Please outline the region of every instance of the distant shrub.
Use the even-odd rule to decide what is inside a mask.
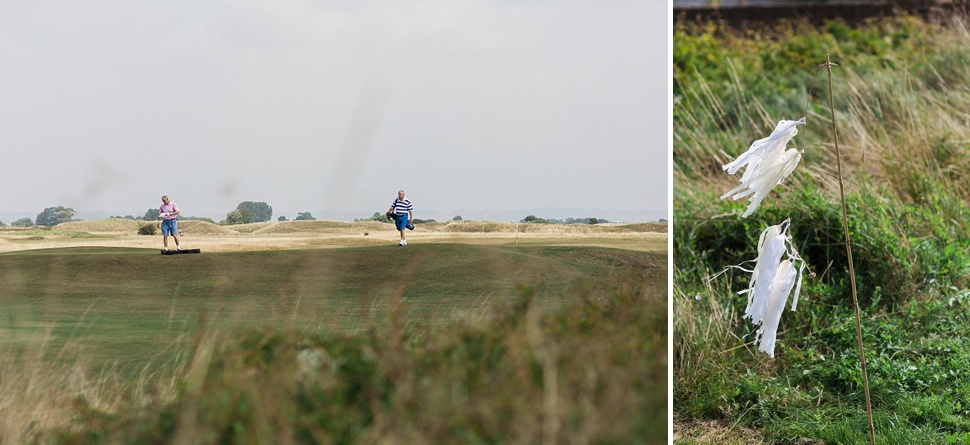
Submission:
[[[287,218],[284,216],[279,216],[278,219],[279,222],[282,222],[287,221]]]
[[[534,223],[544,223],[542,224],[549,223],[548,219],[541,218],[534,215],[528,215],[519,222]]]
[[[253,222],[253,216],[250,211],[245,209],[241,210],[237,209],[229,212],[226,217],[220,224],[228,225],[247,224]]]
[[[33,221],[29,218],[25,217],[17,220],[11,223],[12,228],[13,227],[29,227],[33,225]]]
[[[138,234],[141,235],[154,235],[158,232],[154,224],[145,224],[141,226],[140,226],[138,230]]]
[[[236,209],[244,215],[244,219],[247,219],[246,223],[257,222],[265,222],[270,221],[273,212],[272,207],[265,202],[260,202],[244,201],[239,204]]]
[[[55,207],[48,207],[35,218],[36,225],[49,226],[54,226],[58,224],[71,221],[75,213],[74,209],[61,206]]]

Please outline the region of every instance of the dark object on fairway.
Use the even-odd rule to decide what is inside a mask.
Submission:
[[[186,250],[181,250],[169,251],[161,250],[161,254],[165,255],[186,254],[194,254],[201,253],[201,249],[184,249]]]
[[[406,228],[409,230],[414,230],[414,226],[412,222],[409,220],[406,224]]]

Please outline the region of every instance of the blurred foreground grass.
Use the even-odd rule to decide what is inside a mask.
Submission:
[[[50,315],[69,331],[34,326],[31,340],[4,346],[17,353],[0,355],[0,437],[3,443],[562,443],[580,440],[590,443],[665,443],[667,411],[666,260],[662,254],[586,247],[532,247],[441,245],[416,245],[403,249],[388,247],[197,255],[178,260],[136,250],[90,248],[1,254],[3,280],[13,288],[2,293],[5,303],[19,301],[20,319],[41,320]],[[91,357],[76,349],[100,347],[143,367],[92,367]]]

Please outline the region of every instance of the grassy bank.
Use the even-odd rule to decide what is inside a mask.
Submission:
[[[675,407],[682,443],[706,443],[686,425],[713,421],[737,430],[740,443],[751,442],[751,430],[765,443],[866,443],[865,408],[855,337],[827,96],[819,92],[826,79],[820,76],[810,94],[813,73],[829,52],[834,63],[836,116],[846,171],[847,201],[877,435],[877,443],[959,443],[970,429],[966,396],[970,381],[970,351],[957,346],[965,342],[970,280],[970,186],[970,126],[970,89],[962,81],[970,72],[964,61],[970,56],[968,30],[959,20],[936,27],[911,18],[892,18],[852,28],[835,21],[818,29],[799,23],[742,32],[706,25],[675,33],[674,219],[674,357]],[[735,270],[709,280],[727,267],[755,258],[760,230],[791,217],[793,242],[815,276],[805,279],[797,311],[783,314],[775,360],[753,349],[753,326],[741,318],[748,300],[735,293],[747,287],[750,276]],[[805,152],[797,171],[748,219],[739,218],[745,204],[717,199],[737,182],[720,169],[757,139],[767,136],[778,120],[804,117],[809,119],[793,143]]]
[[[594,441],[664,443],[666,427],[666,260],[663,254],[591,247],[439,244],[388,246],[338,249],[215,253],[169,257],[144,249],[82,248],[23,251],[0,254],[5,340],[0,362],[2,442],[81,443],[202,443],[450,443],[561,442],[572,436]]]

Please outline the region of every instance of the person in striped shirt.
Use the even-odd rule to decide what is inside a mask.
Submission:
[[[397,198],[392,203],[387,213],[392,213],[395,221],[396,227],[400,232],[400,237],[399,246],[407,246],[405,231],[408,227],[413,219],[413,207],[411,201],[405,198],[405,192],[399,189]]]

